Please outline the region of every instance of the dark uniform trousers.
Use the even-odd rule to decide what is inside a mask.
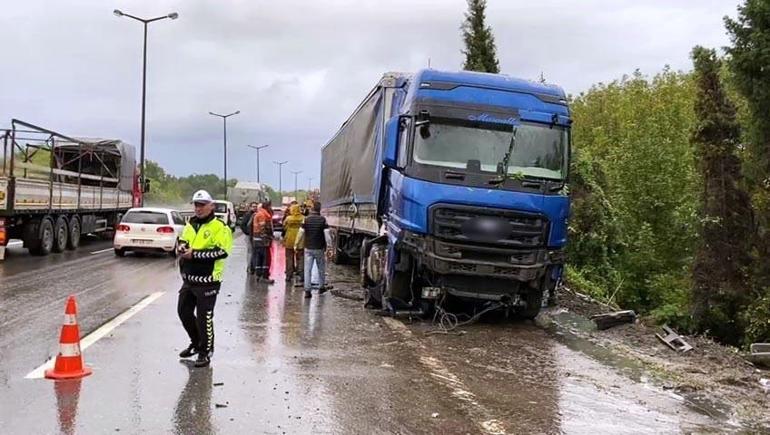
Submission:
[[[178,315],[190,339],[191,343],[195,345],[198,350],[202,352],[213,352],[214,346],[214,336],[213,321],[214,309],[219,288],[219,284],[213,285],[197,285],[184,283],[179,292],[178,305]]]

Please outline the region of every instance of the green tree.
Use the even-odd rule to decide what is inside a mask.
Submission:
[[[499,64],[496,54],[496,47],[491,27],[486,25],[485,20],[486,0],[468,0],[468,10],[465,16],[465,20],[461,26],[465,48],[462,52],[466,57],[463,68],[467,70],[494,73],[499,73]]]
[[[599,84],[572,100],[574,152],[570,190],[574,199],[570,227],[569,262],[568,279],[587,285],[595,296],[613,300],[642,312],[678,313],[685,309],[690,287],[690,267],[696,239],[698,178],[688,135],[694,123],[694,89],[690,74],[674,72],[667,68],[649,80],[638,72],[608,84]]]
[[[726,343],[739,344],[745,328],[741,314],[745,309],[750,295],[747,274],[750,263],[750,241],[752,233],[750,200],[742,185],[741,162],[737,155],[737,150],[740,143],[740,129],[735,106],[728,97],[720,81],[721,62],[714,51],[700,47],[694,47],[692,54],[696,87],[695,113],[697,121],[691,137],[699,170],[703,181],[700,194],[700,238],[693,265],[692,305],[694,322],[699,332],[707,332]]]
[[[755,290],[755,301],[748,313],[770,312],[770,263],[770,179],[770,105],[770,0],[746,0],[738,9],[738,19],[725,18],[725,24],[733,45],[726,47],[732,82],[746,103],[748,114],[746,122],[745,147],[743,151],[743,165],[752,204],[755,230],[752,252],[753,264],[751,272],[752,283]],[[749,338],[770,339],[770,319],[765,318],[747,317],[752,324],[749,328]]]

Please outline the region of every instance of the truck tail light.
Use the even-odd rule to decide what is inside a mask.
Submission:
[[[130,230],[130,226],[124,224],[120,224],[117,228],[117,231],[125,232],[129,232]]]
[[[155,230],[159,233],[168,234],[174,233],[174,228],[169,226],[164,226],[157,228],[157,230]]]

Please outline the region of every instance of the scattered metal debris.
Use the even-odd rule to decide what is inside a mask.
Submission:
[[[589,318],[594,321],[594,322],[599,330],[605,330],[618,325],[628,323],[633,323],[636,319],[636,313],[632,310],[622,310],[613,312],[594,315]]]
[[[656,334],[656,337],[673,350],[684,353],[693,349],[693,347],[683,339],[680,335],[675,332],[669,327],[667,325],[663,325],[662,328],[666,335]]]

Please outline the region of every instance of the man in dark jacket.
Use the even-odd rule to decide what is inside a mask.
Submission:
[[[304,280],[305,298],[311,298],[311,283],[313,264],[316,264],[319,282],[319,294],[324,294],[327,290],[325,283],[325,253],[327,246],[327,239],[329,236],[329,227],[324,216],[320,216],[321,206],[320,202],[313,202],[311,213],[305,218],[295,242],[294,250],[298,250],[304,247]]]

